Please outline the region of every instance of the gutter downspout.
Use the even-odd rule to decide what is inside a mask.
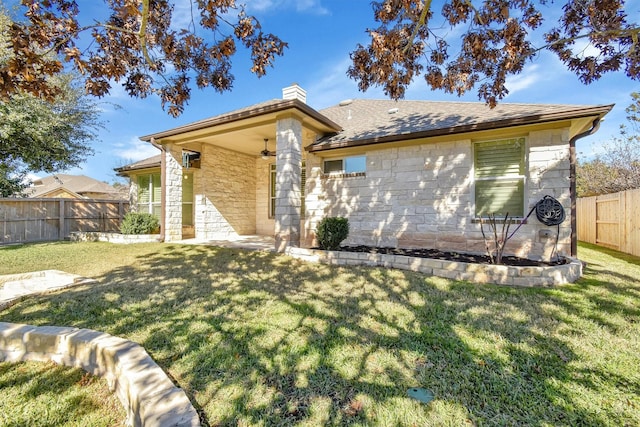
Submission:
[[[576,141],[587,136],[593,135],[599,128],[601,120],[599,116],[592,123],[592,127],[588,130],[582,133],[576,135],[570,139],[570,191],[571,213],[571,244],[570,255],[573,257],[577,257],[577,220],[576,216],[577,212],[577,196],[576,173],[577,160],[576,149]]]
[[[160,227],[160,232],[159,241],[164,243],[165,239],[165,209],[166,193],[165,189],[166,185],[166,174],[165,172],[166,162],[165,158],[166,154],[166,150],[164,145],[156,143],[155,138],[152,137],[149,142],[155,147],[161,151],[161,198]]]

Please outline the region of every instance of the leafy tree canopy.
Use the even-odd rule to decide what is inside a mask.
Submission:
[[[352,62],[347,74],[357,82],[363,92],[372,86],[382,86],[387,95],[395,99],[402,98],[408,85],[419,75],[423,75],[429,87],[460,95],[478,86],[478,96],[493,106],[508,93],[505,84],[507,76],[519,73],[542,50],[554,51],[563,63],[587,84],[601,77],[604,73],[623,70],[631,79],[638,79],[640,71],[639,25],[628,20],[622,0],[563,0],[555,4],[546,0],[446,0],[438,11],[429,0],[386,0],[373,2],[374,19],[380,27],[368,30],[370,41],[367,46],[358,45],[351,54]],[[79,23],[80,8],[75,0],[22,0],[26,21],[13,23],[9,33],[14,56],[0,71],[0,97],[6,97],[20,89],[39,96],[51,97],[58,90],[47,82],[47,76],[56,74],[69,64],[84,76],[88,93],[98,96],[107,95],[113,82],[122,83],[130,96],[143,98],[155,92],[170,115],[179,116],[190,96],[191,87],[212,87],[221,92],[232,88],[231,60],[239,46],[250,51],[253,72],[261,77],[288,45],[274,34],[263,32],[260,22],[232,0],[190,0],[194,18],[187,28],[176,29],[171,25],[175,0],[105,0],[109,13],[106,19],[85,25]],[[90,33],[91,44],[79,44],[82,33]],[[587,41],[595,51],[595,55],[585,53],[584,46]],[[462,32],[459,47],[453,34]],[[560,17],[551,16],[557,8],[561,5]],[[544,13],[548,19],[543,31]]]
[[[98,109],[84,93],[82,89],[75,86],[70,76],[57,76],[56,88],[60,91],[51,102],[26,93],[12,95],[8,101],[0,101],[0,195],[4,197],[19,194],[29,183],[26,177],[29,172],[42,172],[51,173],[77,166],[94,152],[87,144],[95,137],[95,131],[100,126]]]
[[[0,71],[0,96],[6,97],[18,90],[25,90],[35,95],[50,98],[58,92],[58,88],[48,83],[47,77],[59,73],[67,63],[84,76],[86,92],[99,97],[108,94],[113,81],[121,82],[130,96],[143,98],[153,93],[160,97],[164,109],[168,105],[168,112],[174,116],[179,115],[190,96],[190,88],[193,79],[199,88],[212,87],[221,92],[232,88],[231,60],[239,44],[250,50],[252,63],[251,71],[262,77],[277,55],[281,55],[287,44],[272,34],[263,32],[260,23],[233,0],[190,0],[199,17],[188,28],[176,29],[172,27],[173,2],[165,0],[105,0],[110,14],[105,20],[84,26],[79,23],[80,8],[75,0],[20,0],[26,9],[25,22],[16,22],[11,26],[10,35],[14,56]],[[80,47],[80,35],[89,32],[92,40],[88,47]],[[52,57],[45,53],[56,53]]]
[[[460,95],[479,85],[478,96],[492,106],[509,93],[504,84],[507,77],[521,72],[527,62],[532,61],[541,50],[550,50],[587,85],[608,72],[622,70],[632,79],[638,80],[640,76],[640,47],[637,42],[640,28],[636,22],[629,22],[624,10],[624,0],[566,0],[558,3],[545,0],[445,0],[441,10],[434,10],[430,0],[387,0],[373,3],[375,20],[381,24],[378,28],[368,30],[371,40],[367,46],[359,45],[351,55],[353,63],[348,72],[363,91],[372,86],[382,86],[386,94],[395,99],[402,98],[408,85],[421,73],[429,87]],[[550,4],[563,6],[561,16],[542,35],[543,13],[551,14]],[[458,30],[462,32],[460,47],[451,45],[455,38],[446,36]],[[585,53],[583,41],[589,42],[597,53],[594,57]],[[540,40],[541,46],[536,46],[535,40]]]
[[[0,197],[6,197],[19,194],[29,183],[26,177],[29,172],[43,172],[50,173],[76,166],[93,152],[87,145],[94,137],[94,132],[100,125],[98,108],[77,84],[72,74],[58,74],[46,78],[46,84],[54,89],[55,95],[50,99],[44,99],[21,90],[9,94],[0,100]],[[5,48],[8,35],[7,28],[11,26],[11,20],[0,10],[0,67],[13,59],[11,50]]]
[[[579,197],[584,197],[611,193],[640,188],[640,93],[631,93],[632,103],[626,108],[628,125],[622,124],[620,128],[620,135],[609,142],[604,144],[602,153],[597,155],[593,160],[579,163],[577,169],[577,191]]]

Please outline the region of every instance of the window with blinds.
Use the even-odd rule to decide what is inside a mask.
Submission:
[[[270,164],[269,183],[269,218],[275,218],[276,196],[276,163]],[[305,204],[305,197],[306,175],[306,165],[304,161],[302,162],[301,177],[301,182],[300,186],[301,194],[301,218],[304,218],[306,213]]]
[[[138,212],[149,213],[153,214],[158,218],[160,218],[161,212],[161,177],[160,173],[140,175],[137,177],[138,193],[138,204],[137,202]]]
[[[476,216],[483,217],[493,214],[499,217],[508,214],[512,217],[524,217],[525,147],[525,138],[520,138],[481,142],[475,144],[474,151],[475,204]]]

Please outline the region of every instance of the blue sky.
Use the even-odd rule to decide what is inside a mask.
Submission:
[[[249,72],[250,63],[245,55],[238,55],[234,60],[233,70],[235,77],[233,90],[222,95],[211,89],[204,91],[193,88],[191,100],[180,117],[174,119],[161,109],[159,100],[153,97],[143,100],[130,98],[115,84],[109,97],[98,100],[105,126],[92,145],[96,153],[79,167],[66,172],[74,174],[83,174],[111,183],[117,179],[113,168],[157,154],[149,144],[139,141],[138,137],[270,99],[281,98],[281,89],[295,82],[307,91],[307,104],[316,109],[322,109],[349,98],[384,98],[383,91],[374,88],[364,93],[358,91],[356,82],[346,76],[350,54],[358,43],[367,44],[368,37],[364,29],[375,26],[370,0],[247,0],[249,13],[257,15],[265,31],[272,32],[290,44],[283,57],[277,58],[274,68],[268,69],[267,75],[259,79]],[[624,109],[630,102],[629,93],[640,90],[640,83],[629,79],[623,73],[611,74],[586,87],[552,55],[544,53],[518,75],[508,80],[509,96],[502,102],[525,103],[601,104],[615,103],[616,107],[607,117],[597,134],[578,142],[579,157],[586,158],[601,150],[601,144],[617,134],[619,126],[625,119]],[[418,77],[406,94],[406,99],[478,101],[474,91],[461,98],[428,89],[422,77]],[[640,16],[640,0],[630,0],[626,5],[628,16]],[[544,16],[550,23],[559,13],[559,5],[549,2]],[[188,9],[178,7],[176,11],[177,22],[187,22],[189,14]],[[80,9],[96,4],[92,1],[79,1]],[[454,30],[448,37],[452,40],[460,36]]]

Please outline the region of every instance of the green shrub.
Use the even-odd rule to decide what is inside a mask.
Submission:
[[[159,230],[159,220],[153,215],[148,213],[129,212],[125,216],[121,225],[121,234],[148,234],[157,233]]]
[[[328,217],[321,220],[318,225],[316,231],[316,236],[320,249],[327,250],[339,250],[341,242],[347,238],[349,233],[349,224],[347,218],[339,217]]]

